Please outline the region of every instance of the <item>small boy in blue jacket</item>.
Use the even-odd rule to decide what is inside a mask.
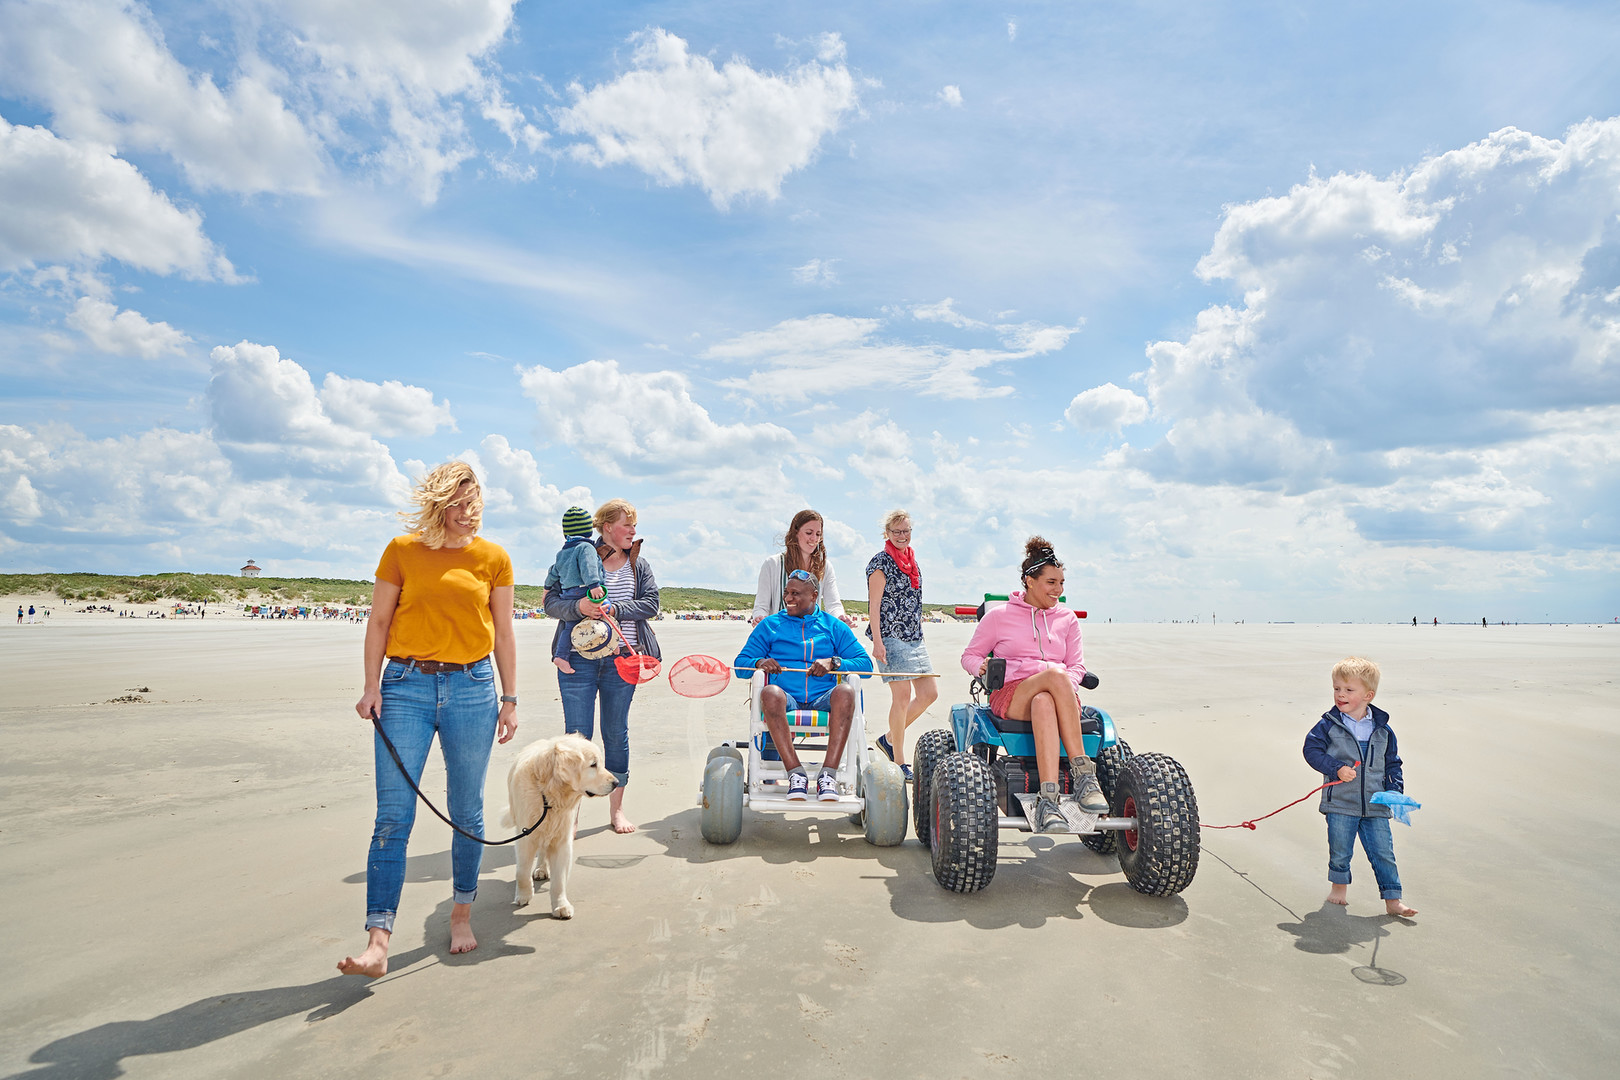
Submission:
[[[1379,791],[1404,792],[1404,774],[1388,713],[1371,705],[1382,676],[1377,664],[1363,657],[1348,657],[1332,668],[1334,707],[1324,714],[1305,739],[1303,751],[1306,763],[1336,785],[1323,788],[1320,809],[1328,821],[1330,902],[1347,907],[1351,857],[1357,836],[1372,867],[1388,914],[1410,918],[1418,912],[1404,903],[1393,848],[1389,807],[1370,801]]]

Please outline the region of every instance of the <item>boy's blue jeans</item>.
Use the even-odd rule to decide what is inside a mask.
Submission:
[[[447,814],[460,828],[482,836],[485,781],[498,719],[498,704],[492,663],[487,657],[463,671],[431,675],[390,659],[381,677],[381,725],[418,785],[436,732],[447,773]],[[405,876],[406,848],[416,814],[416,797],[378,736],[373,735],[378,811],[367,863],[367,929],[378,927],[392,931]],[[476,896],[483,846],[454,833],[451,844],[454,902],[471,904]]]
[[[1360,837],[1363,850],[1372,867],[1383,899],[1397,899],[1403,895],[1395,860],[1389,818],[1326,813],[1329,841],[1329,859],[1328,878],[1331,884],[1349,884],[1351,880],[1350,866],[1355,840]]]
[[[612,657],[590,660],[576,654],[571,659],[574,673],[557,672],[566,732],[591,739],[594,733],[598,698],[601,704],[600,710],[605,766],[623,788],[628,783],[628,715],[636,684],[626,682],[619,674]]]

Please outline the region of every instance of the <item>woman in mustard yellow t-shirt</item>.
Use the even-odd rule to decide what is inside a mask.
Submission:
[[[477,536],[482,510],[481,490],[470,465],[451,461],[432,470],[412,492],[417,512],[405,516],[410,533],[391,540],[379,561],[364,648],[364,691],[355,709],[364,718],[376,716],[417,783],[436,733],[447,772],[448,815],[460,828],[482,836],[485,780],[493,741],[508,742],[516,731],[516,662],[512,619],[514,578],[510,558],[501,547]],[[378,736],[374,738],[378,810],[367,863],[367,948],[357,957],[345,957],[338,970],[376,978],[386,973],[389,942],[404,880],[406,847],[415,817],[415,796]],[[470,926],[470,909],[476,893],[483,846],[456,833],[452,838],[453,904],[450,922],[452,954],[470,951],[478,946]],[[499,671],[501,695],[498,704],[494,672]]]

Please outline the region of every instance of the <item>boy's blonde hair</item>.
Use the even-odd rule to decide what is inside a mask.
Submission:
[[[1380,667],[1374,661],[1361,657],[1347,657],[1334,665],[1330,677],[1335,681],[1353,679],[1360,682],[1368,690],[1374,692],[1378,690],[1381,677]]]
[[[627,515],[631,524],[637,523],[637,513],[635,508],[627,499],[615,498],[602,503],[595,511],[593,517],[593,524],[598,534],[603,534],[607,526],[618,520],[621,515]]]
[[[468,482],[473,485],[469,507],[475,519],[475,530],[480,525],[483,502],[478,478],[470,465],[460,461],[450,461],[437,466],[418,482],[410,498],[417,508],[414,512],[399,512],[408,532],[420,533],[425,546],[435,549],[442,548],[448,539],[444,521],[446,513],[461,485]]]

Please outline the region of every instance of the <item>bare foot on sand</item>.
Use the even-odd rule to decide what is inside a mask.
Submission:
[[[619,787],[614,790],[610,796],[610,824],[614,832],[620,834],[628,834],[636,831],[636,827],[622,811],[623,788]]]
[[[367,948],[357,957],[345,957],[337,966],[339,971],[344,974],[359,974],[374,979],[386,975],[388,968],[388,951],[390,936],[388,931],[372,927]]]
[[[450,950],[453,955],[472,951],[477,948],[477,941],[471,929],[470,922],[471,904],[453,904],[450,922],[451,940]]]
[[[1331,886],[1330,892],[1327,897],[1327,902],[1342,906],[1348,906],[1347,889],[1347,885],[1337,884]]]
[[[1388,914],[1408,918],[1417,915],[1417,910],[1406,905],[1401,898],[1386,899],[1386,910]]]

